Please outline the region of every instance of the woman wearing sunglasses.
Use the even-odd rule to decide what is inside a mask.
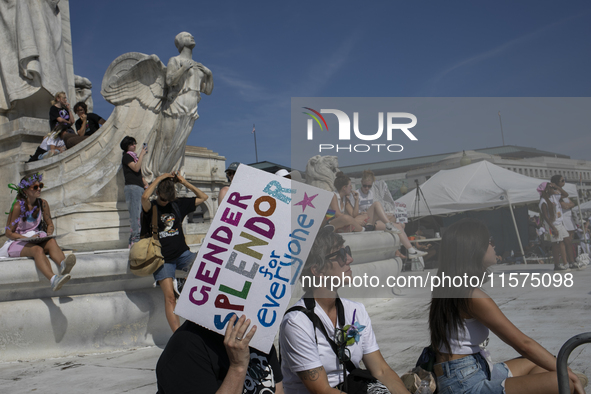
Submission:
[[[344,246],[344,240],[329,227],[324,227],[319,233],[312,247],[308,258],[302,271],[302,277],[314,278],[309,284],[306,278],[302,280],[306,294],[284,316],[280,330],[280,347],[284,388],[285,393],[340,393],[344,379],[343,365],[350,361],[358,368],[361,360],[373,376],[380,382],[381,392],[387,388],[392,393],[408,393],[399,377],[388,365],[381,354],[374,334],[369,316],[362,304],[345,299],[338,298],[337,289],[332,289],[330,277],[335,276],[340,278],[352,276],[351,265],[353,260],[349,246]],[[343,345],[338,357],[326,336],[332,341]],[[327,334],[308,317],[315,315]],[[347,339],[346,346],[342,340],[344,334]]]
[[[504,394],[558,394],[556,358],[539,344],[515,327],[489,296],[477,287],[449,287],[444,280],[443,286],[433,290],[429,316],[431,346],[437,355],[434,369],[437,379],[437,385],[439,393]],[[472,219],[464,219],[450,226],[443,235],[440,250],[440,266],[437,276],[455,277],[476,276],[480,279],[488,268],[496,263],[496,255],[485,223]],[[490,330],[524,357],[492,365],[486,350],[479,345],[487,340]],[[569,371],[571,393],[583,394],[584,390],[577,376]]]
[[[364,170],[361,181],[361,188],[357,190],[359,205],[358,215],[354,218],[360,225],[364,225],[370,229],[385,230],[391,231],[398,235],[403,246],[408,250],[409,256],[412,258],[425,256],[429,253],[415,249],[410,242],[404,230],[404,224],[398,223],[394,215],[390,215],[386,214],[380,202],[376,200],[373,189],[373,185],[375,181],[375,174],[370,170]]]
[[[17,196],[8,217],[6,228],[6,236],[9,240],[7,251],[8,257],[33,257],[36,266],[50,282],[52,290],[57,291],[71,278],[69,274],[76,261],[76,256],[72,253],[66,258],[55,239],[38,242],[21,241],[21,239],[42,238],[53,234],[54,228],[48,203],[40,197],[43,186],[41,173],[22,178],[18,185],[10,185],[11,189],[17,190]],[[48,254],[58,267],[59,274],[55,275],[46,254]]]

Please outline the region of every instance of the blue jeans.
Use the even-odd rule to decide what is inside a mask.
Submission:
[[[125,198],[129,212],[130,224],[131,230],[131,234],[129,240],[130,245],[140,240],[140,228],[141,230],[140,218],[142,206],[141,205],[141,197],[145,189],[137,185],[125,185],[124,190]]]
[[[512,376],[506,364],[502,363],[494,364],[493,371],[490,371],[485,359],[479,354],[475,354],[455,360],[439,364],[443,370],[443,375],[437,378],[438,393],[443,394],[453,394],[457,393],[472,394],[505,394],[505,381],[508,377]]]
[[[190,251],[191,250],[187,250],[177,258],[168,262],[165,262],[159,269],[155,271],[153,275],[156,282],[157,282],[166,278],[175,278],[175,270],[182,270],[188,272],[190,269],[197,256],[197,254]]]

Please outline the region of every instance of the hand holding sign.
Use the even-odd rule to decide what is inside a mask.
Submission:
[[[237,316],[233,315],[227,326],[224,339],[224,345],[226,349],[230,363],[230,368],[235,367],[247,369],[250,359],[250,355],[249,344],[257,329],[256,325],[252,327],[250,331],[246,333],[251,321],[243,315],[237,320]]]
[[[250,342],[250,346],[265,353],[269,352],[283,315],[291,297],[291,288],[296,282],[321,224],[333,194],[316,188],[243,165],[239,167],[225,198],[221,203],[189,275],[176,307],[175,313],[204,327],[219,333],[227,332],[227,325],[236,319],[236,314],[244,314],[251,317],[258,327],[258,332]],[[234,336],[232,346],[238,345]]]

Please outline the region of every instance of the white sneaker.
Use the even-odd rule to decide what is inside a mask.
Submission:
[[[398,234],[402,233],[402,231],[396,227],[391,223],[389,222],[390,223],[386,223],[386,230],[390,231],[396,234]]]
[[[428,253],[423,251],[417,250],[415,248],[415,253],[413,253],[409,252],[409,257],[414,258],[418,257],[422,257],[428,254]]]
[[[555,265],[554,270],[555,271],[568,271],[570,270],[568,266],[569,265],[563,264],[562,264]]]
[[[71,270],[76,263],[76,256],[73,254],[71,254],[66,257],[64,261],[61,262],[60,267],[60,275],[70,274]]]
[[[569,264],[569,268],[574,269],[583,269],[585,268],[584,264],[578,262],[574,262]]]
[[[57,275],[53,276],[51,282],[51,287],[53,291],[57,291],[61,289],[61,287],[71,279],[71,276],[68,274],[64,275]]]

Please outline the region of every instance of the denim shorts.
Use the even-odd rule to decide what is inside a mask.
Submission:
[[[438,394],[505,394],[505,380],[512,375],[509,369],[505,363],[495,363],[491,374],[488,365],[483,356],[478,353],[472,355],[440,364],[443,370],[443,375],[437,378]]]
[[[182,270],[188,272],[197,256],[197,254],[187,250],[177,258],[171,261],[164,263],[159,269],[155,271],[153,275],[156,282],[157,282],[166,278],[175,278],[175,270]]]

